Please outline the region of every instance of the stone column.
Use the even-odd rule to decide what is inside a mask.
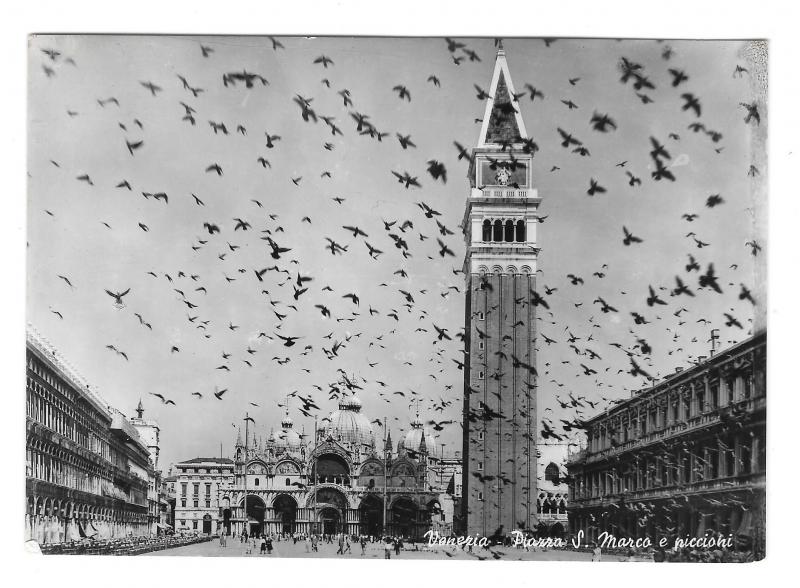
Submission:
[[[758,436],[753,436],[752,441],[750,459],[750,469],[751,473],[755,473],[759,471],[758,459],[758,455],[760,451],[760,445],[761,441]]]

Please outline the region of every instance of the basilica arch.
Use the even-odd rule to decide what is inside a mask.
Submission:
[[[316,532],[327,534],[335,534],[347,530],[349,504],[345,495],[337,488],[330,486],[321,486],[310,493],[306,500],[306,505],[313,509]]]
[[[265,519],[266,505],[264,501],[259,495],[249,494],[246,497],[246,514],[248,523],[246,529],[249,535],[260,534],[264,532],[265,528]]]
[[[350,482],[350,465],[345,457],[336,453],[323,453],[315,457],[311,466],[309,479],[312,483],[327,484],[335,484],[344,486],[348,486]]]
[[[390,510],[390,533],[398,536],[410,538],[418,538],[419,533],[418,524],[418,517],[419,509],[417,504],[408,496],[400,496],[391,503]]]
[[[375,494],[367,494],[362,500],[358,508],[360,525],[359,532],[364,535],[381,536],[383,532],[384,501]]]
[[[415,464],[410,460],[404,457],[402,457],[393,463],[391,471],[391,478],[390,485],[403,488],[413,488],[417,486],[417,476]]]
[[[278,521],[281,533],[294,533],[295,529],[295,523],[297,516],[298,503],[293,497],[287,494],[279,494],[274,500],[272,504],[275,519]]]

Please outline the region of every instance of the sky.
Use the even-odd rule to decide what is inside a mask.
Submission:
[[[452,143],[476,146],[485,105],[473,85],[488,91],[497,50],[492,39],[459,39],[479,60],[437,38],[281,38],[277,49],[267,37],[105,36],[32,36],[29,43],[27,319],[111,405],[132,416],[139,399],[161,428],[161,466],[199,456],[229,455],[246,411],[254,418],[259,436],[279,427],[287,396],[295,391],[321,407],[304,417],[298,397],[290,398],[290,415],[307,433],[338,404],[327,392],[343,371],[363,380],[358,395],[370,420],[386,418],[395,442],[407,430],[418,406],[422,420],[457,421],[444,427],[436,441],[449,453],[459,449],[463,374],[452,359],[461,359],[464,298],[462,215],[469,190],[466,164]],[[530,84],[545,95],[517,101],[529,133],[539,147],[533,161],[533,182],[542,199],[538,285],[550,309],[539,307],[540,332],[556,342],[538,341],[539,418],[584,418],[647,384],[629,373],[628,350],[656,378],[709,353],[709,330],[718,328],[723,348],[747,337],[764,305],[765,198],[766,66],[753,59],[754,45],[739,41],[580,40],[504,39],[508,65],[517,93]],[[639,92],[620,80],[620,58],[638,63],[655,88]],[[654,181],[651,136],[666,148],[675,181]],[[332,116],[343,134],[334,136],[323,120],[305,122],[295,96],[305,97],[318,116]],[[245,70],[263,76],[269,83],[223,85],[223,74]],[[590,152],[585,158],[561,146],[558,127],[574,134]],[[404,258],[390,237],[406,219],[414,224],[404,233],[412,257]],[[379,140],[356,132],[356,111],[388,135]],[[416,204],[422,202],[441,213],[438,219],[456,234],[444,237]],[[697,286],[710,262],[715,266],[722,294]],[[594,112],[610,115],[617,128],[604,133],[591,129]],[[416,175],[422,187],[403,188],[391,171]],[[425,171],[432,158],[446,165],[446,183]],[[600,404],[562,410],[569,393]],[[743,103],[757,102],[762,123],[746,122]],[[701,116],[683,108],[685,92],[700,99]],[[678,275],[696,296],[670,296]],[[687,127],[696,121],[723,135],[719,141]],[[311,279],[297,301],[293,297],[298,273]],[[647,307],[648,285],[668,304]],[[265,235],[289,251],[273,259]],[[269,271],[260,283],[253,271],[276,265],[292,274]],[[669,69],[682,70],[689,78],[674,88]],[[440,257],[436,237],[441,237],[456,256]],[[591,178],[607,189],[604,194],[587,195]],[[127,291],[122,309],[105,293]],[[446,328],[453,340],[438,341],[434,325]],[[403,149],[395,134],[409,135],[416,146]],[[623,227],[643,241],[624,246]],[[751,290],[756,304],[740,299],[741,283]],[[224,122],[230,134],[215,133],[208,121]],[[326,237],[349,249],[333,256]],[[185,119],[182,102],[194,109],[195,126]],[[142,193],[167,193],[169,202],[143,197]],[[326,356],[334,341],[344,344],[332,360]],[[630,312],[644,314],[649,324],[635,325]],[[369,235],[355,237],[342,226],[356,226]],[[755,239],[763,249],[755,257],[746,243]],[[374,261],[363,241],[384,252]],[[598,296],[618,311],[601,313]],[[287,348],[276,335],[300,337]],[[685,270],[691,253],[701,272]],[[250,223],[249,230],[235,230],[237,217]],[[407,87],[411,100],[398,97],[397,85]],[[706,206],[711,194],[720,194],[722,204]],[[568,273],[583,277],[584,285],[571,285]],[[194,96],[177,76],[203,91]],[[210,236],[203,223],[217,224],[219,232]],[[653,352],[643,353],[637,339],[645,339]],[[281,136],[268,149],[265,134]],[[408,308],[402,290],[412,293],[414,303]],[[599,372],[586,377],[580,362]],[[726,325],[725,312],[743,326]],[[160,86],[155,96],[141,82]],[[629,186],[629,170],[642,184]],[[345,88],[354,104],[342,103]],[[313,63],[323,54],[333,62]],[[359,306],[343,295],[357,294]],[[219,401],[214,390],[229,390]],[[223,172],[205,171],[217,163]]]

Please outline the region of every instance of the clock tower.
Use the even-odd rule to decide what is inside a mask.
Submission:
[[[462,226],[466,243],[464,270],[466,282],[463,429],[463,461],[462,505],[467,534],[489,536],[498,532],[506,535],[517,529],[532,529],[536,526],[537,430],[535,348],[536,328],[535,281],[536,277],[538,209],[541,200],[533,186],[532,163],[537,147],[527,135],[503,48],[501,43],[497,56],[478,143],[472,152],[469,174],[470,189]]]

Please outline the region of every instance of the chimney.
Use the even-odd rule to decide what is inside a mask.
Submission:
[[[710,340],[711,344],[710,357],[713,357],[715,353],[717,348],[717,344],[719,337],[719,329],[712,329],[710,333]]]
[[[684,368],[682,367],[676,367],[675,370],[675,374],[680,373],[682,372]]]
[[[705,361],[706,360],[706,356],[698,356],[697,359],[697,363],[701,363]]]

